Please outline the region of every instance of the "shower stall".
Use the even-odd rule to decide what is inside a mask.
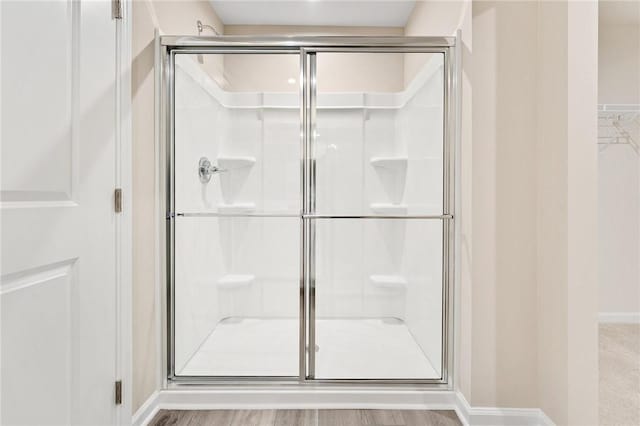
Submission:
[[[171,383],[232,383],[245,382],[417,384],[447,386],[451,383],[454,219],[453,214],[456,64],[454,37],[201,37],[161,36],[159,46],[160,131],[162,144],[166,221],[166,291],[164,295],[167,381]]]

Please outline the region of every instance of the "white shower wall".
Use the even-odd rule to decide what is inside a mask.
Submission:
[[[222,91],[195,63],[195,57],[176,56],[175,163],[176,211],[182,213],[213,212],[300,214],[300,118],[298,93],[236,93]],[[403,93],[319,93],[317,138],[315,152],[317,175],[317,211],[329,214],[442,214],[442,122],[443,88],[442,57],[434,54]],[[232,317],[255,318],[298,318],[300,250],[300,221],[298,217],[276,218],[181,217],[176,220],[176,272],[175,361],[178,374],[222,319]],[[441,363],[442,323],[442,225],[437,220],[317,220],[317,318],[395,318],[404,322],[432,365],[439,371]],[[241,158],[254,164],[212,176],[210,183],[200,184],[197,171],[198,159],[204,155],[223,168],[225,159]],[[374,166],[374,158],[399,159],[400,170]],[[297,351],[298,341],[292,341],[290,350]],[[297,374],[297,365],[291,365],[292,376]]]

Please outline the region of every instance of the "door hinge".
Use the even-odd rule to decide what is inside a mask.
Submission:
[[[122,19],[122,0],[112,0],[112,19]]]
[[[117,214],[122,212],[122,189],[120,188],[116,188],[114,192],[114,210]]]
[[[123,381],[119,380],[115,382],[115,404],[117,405],[121,405],[122,403],[122,382]]]

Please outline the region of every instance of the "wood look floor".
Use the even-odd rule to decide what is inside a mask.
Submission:
[[[192,410],[161,410],[150,423],[150,426],[457,426],[461,424],[454,411],[396,410],[345,410]]]

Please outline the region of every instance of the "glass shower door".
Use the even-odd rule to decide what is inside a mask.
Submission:
[[[208,48],[199,54],[176,51],[171,56],[169,139],[169,176],[167,234],[169,269],[168,319],[169,379],[185,382],[233,382],[237,379],[323,382],[370,381],[413,383],[445,383],[448,379],[451,292],[449,288],[452,224],[450,135],[445,124],[450,122],[451,71],[447,48],[400,49],[386,48],[325,48],[313,46],[278,50]]]
[[[446,268],[450,212],[445,177],[448,172],[445,138],[445,62],[443,53],[320,52],[309,55],[310,81],[310,171],[308,230],[311,265],[309,273],[310,305],[309,346],[316,349],[309,353],[308,377],[317,380],[441,380],[444,376]]]
[[[175,54],[174,118],[174,209],[172,245],[174,254],[172,366],[175,377],[259,377],[299,377],[300,291],[300,134],[299,55],[295,54]],[[267,68],[260,79],[253,78],[247,70]]]

